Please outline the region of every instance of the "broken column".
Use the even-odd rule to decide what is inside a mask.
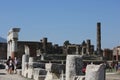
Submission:
[[[91,65],[87,65],[86,71],[85,80],[105,80],[105,65],[103,64],[98,65],[90,64]]]
[[[82,75],[83,74],[82,71],[83,65],[82,56],[80,55],[67,55],[66,64],[66,80],[73,80],[74,77],[78,75]]]
[[[29,57],[28,68],[28,78],[33,78],[33,74],[34,66],[33,68],[34,58],[33,57]]]
[[[28,55],[30,55],[30,50],[28,45],[24,45],[25,50],[25,54]]]
[[[82,55],[86,54],[86,49],[84,45],[82,48]]]
[[[29,55],[24,54],[22,57],[22,75],[25,77],[27,77],[27,73],[28,65]]]
[[[90,50],[91,46],[91,42],[88,38],[87,43],[87,54],[89,54],[90,56],[91,52],[91,48]]]
[[[79,52],[79,46],[76,46],[76,53],[78,56]]]

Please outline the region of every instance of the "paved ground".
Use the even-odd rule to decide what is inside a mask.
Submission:
[[[106,73],[106,80],[120,80],[120,73]]]
[[[0,69],[0,80],[34,80],[32,79],[28,79],[21,76],[17,74],[8,74],[4,69]],[[113,72],[115,73],[106,73],[106,80],[120,80],[120,73],[119,73]]]
[[[1,69],[0,72],[0,80],[34,80],[32,79],[28,79],[21,76],[17,74],[9,74],[3,69]]]

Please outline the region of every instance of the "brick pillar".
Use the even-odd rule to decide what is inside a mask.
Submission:
[[[97,24],[97,54],[100,55],[101,55],[101,23],[99,21]]]
[[[14,60],[14,57],[17,57],[17,39],[13,39],[15,40],[12,40],[12,49],[11,56]]]
[[[42,43],[43,43],[43,47],[44,53],[47,53],[47,38],[43,38]]]
[[[7,60],[9,58],[10,54],[10,41],[8,41],[7,44]]]
[[[118,61],[118,56],[119,50],[117,50],[116,57],[116,61]]]
[[[92,53],[89,51],[91,51],[90,47],[91,49],[91,42],[88,38],[87,43],[87,54],[88,54]]]

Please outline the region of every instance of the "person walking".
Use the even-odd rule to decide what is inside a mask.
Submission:
[[[11,59],[12,61],[11,56],[9,56],[8,60],[6,62],[6,68],[8,74],[9,72],[9,64]]]
[[[7,73],[8,72],[10,74],[12,74],[14,70],[14,63],[12,58],[11,57],[10,55],[6,63],[8,67]]]
[[[13,60],[10,60],[9,65],[9,73],[12,74],[14,70],[14,65]]]
[[[16,57],[15,56],[14,63],[14,73],[17,73],[17,64],[18,62]]]

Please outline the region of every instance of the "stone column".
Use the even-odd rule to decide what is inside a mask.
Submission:
[[[86,53],[86,49],[84,45],[82,48],[82,55],[84,55]]]
[[[116,61],[120,60],[118,58],[119,50],[117,49],[116,57]]]
[[[10,54],[10,41],[8,41],[7,44],[7,54],[8,52],[7,56],[7,60],[9,58]]]
[[[17,52],[17,43],[18,37],[18,33],[20,30],[20,28],[12,28],[8,33],[8,39],[7,37],[8,45],[8,50],[7,55],[12,57],[13,58],[16,56]]]
[[[12,42],[12,48],[11,57],[14,58],[17,54],[17,39],[13,39]]]
[[[99,21],[97,24],[97,54],[100,55],[101,55],[101,23]]]
[[[33,57],[29,57],[29,61],[28,66],[29,64],[28,73],[28,78],[33,78],[33,68],[34,70],[33,66],[34,58]]]
[[[92,53],[90,51],[91,46],[91,42],[88,38],[87,43],[87,54],[88,54]]]
[[[78,75],[82,75],[83,74],[82,71],[83,64],[82,57],[81,55],[67,55],[66,64],[66,80],[73,80],[74,77]]]
[[[44,53],[47,53],[47,38],[43,38],[42,42],[43,46]]]
[[[95,53],[94,52],[94,45],[91,45],[91,54]]]
[[[29,59],[29,55],[24,54],[22,57],[22,74],[25,78],[27,75],[28,63]]]
[[[12,49],[12,41],[10,39],[10,55],[11,57]]]
[[[25,46],[25,53],[26,55],[30,55],[30,53],[29,46],[25,45],[24,48]]]
[[[79,54],[79,47],[77,45],[76,50],[76,54]]]

